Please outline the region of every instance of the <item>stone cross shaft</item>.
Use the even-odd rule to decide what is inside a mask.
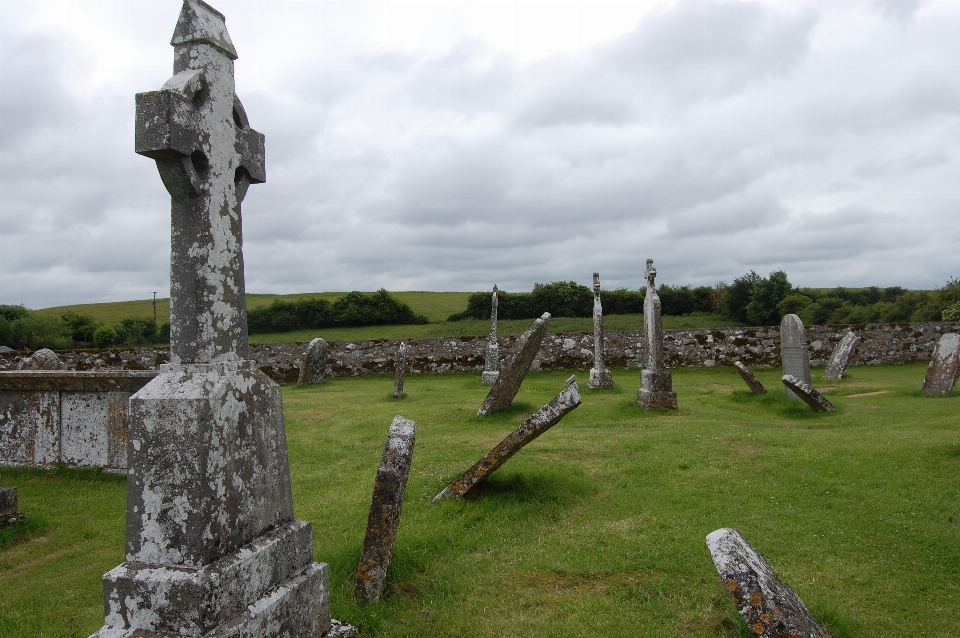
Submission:
[[[646,369],[659,372],[666,370],[663,349],[663,335],[661,319],[661,303],[655,285],[655,279],[657,272],[653,265],[653,260],[649,258],[646,262],[645,276],[647,288],[644,303],[644,324],[646,336],[647,353],[647,362]]]
[[[264,136],[250,127],[244,108],[235,93],[233,64],[237,54],[226,28],[223,15],[199,0],[186,1],[170,44],[175,48],[174,74],[159,91],[136,94],[135,152],[155,160],[163,183],[171,196],[171,363],[206,363],[248,359],[248,346],[240,205],[250,184],[265,182],[265,157]]]
[[[602,315],[602,308],[600,296],[600,288],[599,273],[594,272],[593,275],[593,284],[594,304],[593,311],[594,333],[594,368],[600,372],[605,369],[604,352],[604,339]]]
[[[491,328],[489,338],[489,344],[496,346],[497,344],[497,333],[498,311],[498,288],[496,283],[493,288],[491,306]]]

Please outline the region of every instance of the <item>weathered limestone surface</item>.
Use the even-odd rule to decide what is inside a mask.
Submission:
[[[391,426],[376,477],[363,547],[355,581],[356,595],[364,602],[375,602],[382,594],[398,528],[407,481],[411,465],[415,441],[415,423],[396,415]]]
[[[58,355],[51,350],[45,348],[38,350],[28,357],[23,359],[18,368],[25,371],[46,370],[50,371],[62,370],[64,367]]]
[[[16,522],[19,517],[17,491],[15,487],[0,487],[0,525]]]
[[[298,385],[305,385],[323,383],[327,357],[327,342],[323,339],[319,337],[311,340],[303,354],[298,380]]]
[[[960,369],[960,334],[954,333],[949,333],[941,336],[927,370],[922,388],[922,394],[944,394],[950,391],[955,387]]]
[[[823,374],[823,379],[834,380],[840,380],[844,377],[856,354],[861,339],[853,331],[849,331],[844,337],[834,350]]]
[[[593,281],[594,303],[593,312],[594,334],[594,364],[590,371],[588,385],[591,389],[608,388],[614,387],[611,371],[606,368],[605,357],[605,341],[604,337],[602,307],[600,296],[600,288],[599,273],[593,273]]]
[[[130,398],[129,458],[125,562],[104,576],[105,620],[99,638],[162,636],[313,637],[324,634],[330,627],[327,565],[313,563],[310,523],[294,520],[280,388],[248,358],[240,205],[249,185],[265,181],[264,136],[250,128],[243,108],[234,91],[233,62],[237,57],[222,15],[200,0],[185,0],[173,37],[175,74],[160,91],[136,95],[136,152],[153,159],[171,198],[171,363],[161,366],[159,376]]]
[[[837,409],[818,391],[809,383],[802,380],[792,375],[783,375],[782,381],[786,388],[792,391],[794,395],[807,404],[814,412],[832,412]]]
[[[641,374],[641,384],[636,401],[638,405],[648,409],[656,408],[677,409],[677,396],[672,390],[672,376],[666,367],[664,352],[664,336],[661,317],[662,311],[661,302],[655,286],[656,270],[653,266],[653,259],[647,259],[645,276],[647,288],[644,303],[644,323],[646,342],[646,365]]]
[[[568,380],[568,386],[556,397],[529,418],[474,465],[433,499],[435,501],[456,497],[462,497],[501,466],[521,449],[557,423],[567,414],[581,404],[582,399],[574,376]]]
[[[739,361],[733,362],[736,370],[754,394],[763,395],[767,393],[767,390],[751,371]]]
[[[720,579],[752,633],[760,638],[829,638],[829,634],[825,631],[793,590],[778,577],[764,558],[734,529],[725,528],[714,531],[705,538]]]
[[[541,346],[550,318],[550,313],[544,313],[541,317],[535,321],[531,329],[522,335],[515,351],[504,365],[504,369],[498,377],[478,412],[479,417],[507,408],[513,401]]]
[[[781,325],[781,354],[783,371],[785,375],[792,375],[809,385],[811,382],[809,354],[805,329],[801,319],[795,314],[784,315]],[[792,399],[801,399],[787,386],[786,395]]]
[[[488,385],[493,384],[496,380],[499,374],[499,350],[497,338],[498,304],[498,288],[496,283],[493,288],[491,306],[491,327],[484,362],[484,370],[481,378],[481,382]]]
[[[403,395],[406,369],[406,359],[408,347],[403,341],[398,345],[395,367],[393,398],[397,399]]]

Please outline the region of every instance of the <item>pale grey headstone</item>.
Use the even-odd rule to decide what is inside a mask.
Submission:
[[[840,380],[844,377],[856,354],[860,341],[860,337],[850,330],[843,338],[840,343],[836,346],[827,365],[822,378],[830,380]]]
[[[955,388],[960,368],[960,334],[954,333],[948,333],[942,335],[939,339],[926,373],[922,388],[922,394],[930,395],[935,394],[945,394]]]
[[[677,396],[672,390],[672,376],[666,367],[663,343],[662,306],[655,284],[656,270],[651,259],[647,259],[645,275],[646,283],[646,294],[644,302],[644,318],[646,357],[646,364],[641,373],[641,386],[638,391],[636,402],[642,407],[649,409],[654,408],[677,409]]]
[[[614,387],[611,371],[605,367],[605,340],[603,326],[602,303],[601,305],[599,273],[593,273],[593,283],[594,303],[593,312],[594,334],[594,365],[589,374],[588,388],[594,389]]]
[[[403,341],[398,346],[395,364],[395,381],[393,393],[393,398],[397,399],[403,395],[405,379],[406,361],[408,347]]]
[[[760,381],[756,377],[741,361],[735,361],[734,366],[738,373],[754,394],[763,395],[767,393],[767,391]]]
[[[792,375],[783,375],[782,382],[786,388],[792,391],[794,395],[804,402],[815,412],[834,412],[836,409],[829,400],[818,391],[809,383],[803,381]]]
[[[498,288],[496,283],[493,288],[491,300],[491,325],[485,357],[485,368],[482,374],[481,381],[484,384],[489,385],[495,382],[499,374],[499,350],[497,338],[498,308]]]
[[[795,314],[784,315],[780,328],[782,365],[784,374],[793,376],[808,384],[811,383],[809,355],[805,329],[801,319]],[[787,387],[786,394],[789,398],[800,400],[800,397]]]
[[[310,341],[307,348],[302,357],[298,381],[298,385],[306,385],[323,383],[324,379],[327,355],[327,344],[325,340],[318,337]]]
[[[550,318],[550,313],[543,313],[530,329],[522,335],[513,354],[504,365],[504,369],[498,376],[478,412],[479,417],[508,408],[518,392],[523,381],[540,349]]]

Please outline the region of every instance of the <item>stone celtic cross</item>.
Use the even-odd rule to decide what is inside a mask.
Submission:
[[[238,56],[225,26],[224,16],[201,0],[185,2],[171,42],[175,49],[174,76],[158,91],[136,94],[135,152],[155,160],[163,182],[171,197],[171,363],[201,363],[247,359],[248,349],[240,205],[250,184],[265,182],[265,157],[264,136],[250,127],[244,108],[235,93],[233,63]]]

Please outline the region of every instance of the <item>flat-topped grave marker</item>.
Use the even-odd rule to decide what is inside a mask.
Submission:
[[[398,399],[403,395],[404,389],[406,365],[406,359],[408,348],[405,342],[401,342],[398,347],[396,356],[395,367],[395,380],[393,394],[393,399]]]
[[[530,417],[468,470],[434,498],[434,502],[450,498],[462,497],[500,467],[521,449],[557,423],[567,414],[581,404],[581,398],[575,376],[571,376],[567,381],[568,386],[550,402]]]
[[[495,382],[499,374],[499,349],[497,339],[498,307],[498,288],[496,283],[493,288],[491,299],[491,326],[485,358],[485,365],[481,380],[483,384],[491,385]]]
[[[822,378],[829,380],[839,380],[843,379],[856,354],[860,341],[860,337],[850,330],[843,338],[834,350],[824,372]]]
[[[945,394],[955,387],[960,367],[960,334],[954,333],[948,333],[941,336],[937,344],[926,373],[921,392],[926,395],[939,394]]]
[[[641,384],[636,401],[638,405],[648,409],[654,408],[677,409],[677,396],[672,390],[672,376],[666,367],[663,343],[662,312],[662,305],[655,286],[655,279],[657,272],[653,265],[653,259],[647,259],[645,275],[646,283],[646,294],[644,302],[644,325],[646,341],[646,364],[641,374]]]
[[[540,349],[550,318],[550,313],[543,313],[530,329],[522,335],[513,354],[504,364],[504,368],[498,376],[477,414],[482,416],[505,409],[511,404]]]
[[[602,307],[601,303],[599,273],[593,273],[593,282],[594,304],[593,311],[594,333],[594,365],[589,374],[588,388],[594,389],[614,387],[611,371],[605,367],[605,342],[604,337]]]
[[[792,391],[796,397],[804,402],[815,412],[834,412],[836,409],[829,400],[810,384],[792,375],[783,375],[782,382],[788,390]]]
[[[298,385],[306,385],[323,383],[324,379],[327,353],[327,344],[325,340],[318,337],[310,341],[301,361],[300,371],[298,379]]]
[[[10,524],[16,522],[19,517],[17,491],[15,487],[0,487],[0,525]]]
[[[782,366],[784,375],[790,375],[799,379],[807,384],[811,383],[809,355],[805,330],[802,320],[796,314],[786,314],[782,320],[780,329]],[[788,386],[785,393],[789,398],[799,400],[800,398]]]
[[[734,366],[738,373],[754,394],[761,395],[767,394],[767,391],[760,381],[756,377],[741,361],[735,361]]]

